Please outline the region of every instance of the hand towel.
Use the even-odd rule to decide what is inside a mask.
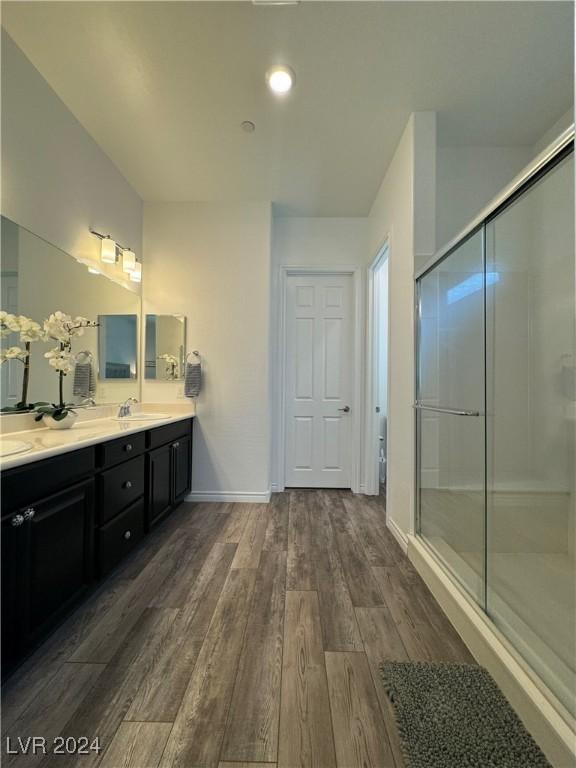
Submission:
[[[190,398],[195,398],[199,395],[201,387],[201,362],[187,362],[186,365],[184,385],[184,396]]]
[[[91,362],[87,362],[83,363],[76,363],[74,370],[73,389],[73,394],[76,396],[80,396],[86,398],[94,395],[96,389],[94,372]]]

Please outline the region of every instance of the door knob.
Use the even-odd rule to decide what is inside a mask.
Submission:
[[[339,408],[338,410],[346,413],[350,412],[350,407],[347,405],[342,408]]]

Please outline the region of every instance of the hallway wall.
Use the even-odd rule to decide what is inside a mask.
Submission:
[[[430,112],[412,113],[370,212],[367,264],[373,260],[385,240],[389,238],[389,355],[387,463],[387,509],[388,523],[401,538],[412,531],[414,512],[414,420],[413,406],[414,372],[414,272],[416,265],[422,263],[433,254],[435,243],[436,113]]]

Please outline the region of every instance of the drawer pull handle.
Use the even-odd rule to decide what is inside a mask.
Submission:
[[[132,451],[133,447],[132,444],[128,443],[127,445],[126,443],[125,450],[128,452]]]
[[[28,521],[33,519],[36,513],[35,509],[31,507],[30,507],[25,510],[23,514],[24,520]]]
[[[129,540],[131,537],[131,532],[132,531],[128,530],[124,532],[123,536],[125,540]]]
[[[128,489],[132,488],[132,482],[129,480],[124,483],[124,488]]]
[[[11,525],[14,527],[18,527],[22,525],[23,524],[25,519],[23,515],[19,514],[17,514],[12,517],[11,521]]]

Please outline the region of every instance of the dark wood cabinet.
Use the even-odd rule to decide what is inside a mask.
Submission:
[[[34,499],[27,505],[7,515],[2,521],[2,661],[8,668],[38,642],[90,588],[93,571],[94,480],[89,479],[57,493]]]
[[[115,567],[136,547],[150,527],[158,523],[184,499],[191,487],[192,439],[192,421],[187,419],[154,429],[144,430],[122,438],[3,471],[1,478],[2,502],[2,672],[4,677],[13,670],[101,579]]]
[[[22,652],[18,645],[20,641],[20,626],[19,603],[22,593],[20,559],[23,548],[23,531],[24,517],[10,514],[2,519],[1,564],[1,588],[2,610],[1,635],[2,669],[8,669],[14,665],[15,661]]]
[[[148,456],[148,473],[149,483],[148,506],[148,525],[152,526],[168,513],[172,505],[172,454],[173,450],[171,445],[167,445],[150,452]]]
[[[148,503],[148,526],[151,527],[161,520],[164,516],[182,502],[191,489],[192,442],[190,433],[183,433],[180,426],[180,436],[168,444],[150,451],[148,455],[148,478],[149,482]],[[172,432],[165,432],[165,436],[173,436],[174,430],[171,425]]]
[[[173,486],[172,503],[177,504],[184,500],[185,496],[190,492],[191,486],[192,446],[192,441],[190,435],[181,438],[172,444],[172,466]]]
[[[25,538],[22,561],[22,595],[20,599],[22,638],[25,647],[31,646],[53,626],[89,590],[93,576],[94,488],[94,480],[90,479],[53,495],[33,501],[22,514],[29,519],[23,525]]]

